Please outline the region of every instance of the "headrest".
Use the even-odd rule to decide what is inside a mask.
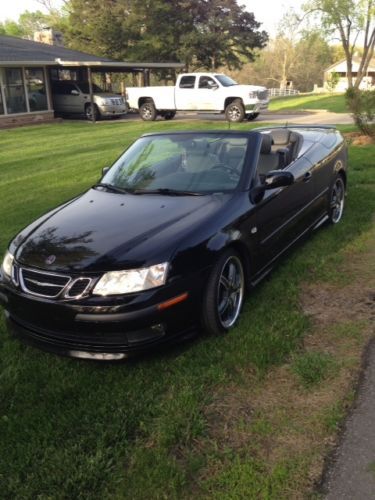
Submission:
[[[289,139],[291,143],[294,143],[299,141],[299,135],[297,133],[293,132],[291,132],[290,137]]]
[[[271,134],[272,136],[274,145],[285,145],[289,143],[290,139],[290,134],[291,134],[290,130],[283,128],[279,129],[272,130]]]
[[[199,140],[197,141],[192,141],[190,145],[189,146],[188,150],[190,154],[199,154],[201,155],[207,153],[209,145],[207,140]]]
[[[273,142],[272,138],[270,134],[262,134],[262,141],[260,154],[269,154],[271,151],[272,144]]]
[[[235,158],[235,159],[242,158],[245,152],[245,147],[241,146],[234,146],[230,148],[229,153],[230,157]]]

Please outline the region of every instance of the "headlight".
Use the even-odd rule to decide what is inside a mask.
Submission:
[[[164,285],[166,281],[168,267],[168,263],[161,263],[147,268],[119,271],[113,271],[105,273],[100,279],[93,290],[93,294],[105,296],[110,295],[124,294],[142,291]]]
[[[2,264],[2,268],[5,275],[10,278],[12,274],[12,267],[14,259],[14,256],[8,251],[7,251],[4,257]]]
[[[249,93],[249,98],[253,99],[257,98],[258,94],[257,91],[252,91],[250,92]]]
[[[101,105],[109,105],[111,104],[111,100],[110,98],[102,97],[97,97],[98,103]]]

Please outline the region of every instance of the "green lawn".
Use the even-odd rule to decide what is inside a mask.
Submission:
[[[313,95],[305,95],[286,97],[271,99],[269,107],[269,111],[309,110],[321,109],[337,113],[346,113],[348,112],[345,100],[345,96],[341,94],[332,95],[328,94],[321,95],[321,94]]]
[[[262,382],[272,368],[288,360],[297,350],[310,324],[299,305],[300,284],[317,279],[334,279],[340,272],[340,260],[345,248],[368,230],[375,210],[374,184],[375,176],[373,160],[375,147],[351,148],[348,207],[343,222],[335,227],[322,229],[292,253],[264,283],[248,297],[240,323],[230,335],[216,338],[203,336],[192,342],[149,357],[118,365],[98,364],[62,358],[27,347],[9,336],[0,317],[0,497],[6,499],[95,499],[118,498],[130,499],[199,498],[287,498],[299,488],[298,483],[309,474],[308,457],[280,457],[271,465],[258,453],[271,429],[267,422],[239,411],[237,426],[232,430],[235,434],[248,425],[256,440],[245,446],[222,440],[216,432],[230,408],[224,406],[213,431],[209,408],[223,389],[230,393],[250,387],[259,393]],[[4,251],[11,237],[40,214],[92,185],[98,178],[102,167],[110,164],[131,141],[142,133],[156,130],[227,127],[226,123],[190,122],[109,122],[95,125],[77,122],[0,130],[0,250]],[[306,368],[296,364],[295,370],[303,374]],[[320,377],[313,385],[328,371],[323,367]],[[248,128],[249,124],[240,124],[237,128]]]

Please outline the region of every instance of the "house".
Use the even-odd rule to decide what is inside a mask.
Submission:
[[[324,71],[324,87],[327,88],[327,82],[329,82],[332,74],[335,73],[340,77],[337,84],[333,90],[337,92],[343,92],[347,89],[348,85],[347,76],[347,71],[346,58],[332,65]],[[367,89],[375,89],[375,59],[371,59],[366,75],[363,79],[361,83],[360,88],[364,90]],[[360,61],[358,58],[354,58],[353,61],[352,73],[353,75],[353,81],[356,77],[359,69]]]
[[[0,126],[21,123],[38,122],[51,120],[54,116],[51,88],[51,81],[65,78],[70,75],[72,79],[91,81],[92,73],[130,73],[143,75],[143,84],[148,84],[151,69],[180,69],[184,65],[180,63],[156,63],[120,62],[55,45],[8,36],[0,35]],[[51,40],[57,38],[52,36]]]

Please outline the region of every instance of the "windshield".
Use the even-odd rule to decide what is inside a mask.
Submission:
[[[144,137],[138,140],[117,160],[113,166],[103,178],[101,184],[112,186],[140,194],[146,192],[161,190],[168,191],[196,193],[202,194],[216,192],[229,192],[237,188],[244,166],[245,156],[248,144],[248,138],[234,135],[187,133]]]
[[[88,82],[79,82],[77,84],[82,93],[88,94],[90,91]],[[95,93],[102,93],[104,92],[100,87],[93,83],[92,86],[94,94]]]
[[[234,85],[239,85],[234,80],[229,77],[225,75],[217,74],[219,75],[215,75],[215,78],[225,87],[233,86]]]

